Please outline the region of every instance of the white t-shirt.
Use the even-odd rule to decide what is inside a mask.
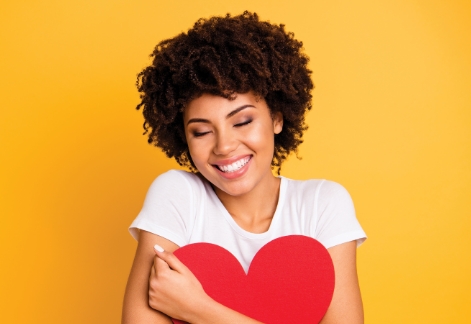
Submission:
[[[194,174],[183,171],[171,170],[157,177],[149,189],[142,209],[129,228],[132,236],[137,239],[139,229],[154,233],[171,241],[180,247],[191,243],[206,242],[219,245],[232,253],[247,271],[251,261],[261,247],[275,238],[295,234],[308,236],[316,239],[327,248],[356,239],[358,246],[367,238],[356,218],[352,201],[347,191],[340,185],[334,182],[323,180],[313,180],[299,181],[281,177],[279,197],[277,207],[268,231],[258,234],[245,231],[235,222],[217,196],[209,183]]]

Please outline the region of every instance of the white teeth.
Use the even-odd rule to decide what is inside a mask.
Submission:
[[[250,157],[247,157],[228,165],[219,165],[218,167],[221,171],[229,173],[232,172],[236,171],[243,167],[250,159]]]

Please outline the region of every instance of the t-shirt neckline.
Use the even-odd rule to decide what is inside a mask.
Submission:
[[[216,194],[214,190],[209,182],[206,183],[207,189],[209,193],[211,198],[220,210],[222,215],[229,224],[234,230],[235,232],[244,237],[250,239],[264,239],[272,233],[276,227],[275,223],[279,221],[280,216],[281,212],[284,202],[286,194],[287,179],[282,176],[279,176],[280,180],[280,184],[279,195],[277,205],[272,219],[269,227],[267,231],[262,233],[255,233],[247,231],[240,227],[232,217],[225,207]]]

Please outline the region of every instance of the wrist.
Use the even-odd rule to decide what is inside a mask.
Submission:
[[[208,295],[206,301],[200,304],[200,308],[198,312],[194,314],[194,318],[189,322],[193,324],[212,324],[229,323],[252,324],[263,324],[256,320],[250,318],[219,303],[211,298]]]
[[[193,311],[188,317],[187,322],[194,324],[203,324],[203,323],[207,324],[213,322],[215,318],[215,314],[221,313],[221,307],[225,307],[221,304],[220,304],[206,294],[204,298],[198,298],[198,301],[194,303],[192,307]]]

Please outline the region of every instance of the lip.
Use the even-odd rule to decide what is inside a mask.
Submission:
[[[222,176],[223,178],[231,180],[234,179],[238,178],[244,175],[247,171],[252,161],[253,156],[249,154],[250,155],[245,155],[233,157],[229,159],[221,160],[217,162],[212,164],[212,165],[218,174]],[[219,166],[231,164],[239,160],[246,158],[246,157],[250,157],[249,161],[241,168],[239,170],[227,173],[222,171],[217,167],[215,166]]]
[[[211,163],[211,165],[213,165],[222,166],[231,164],[237,161],[248,157],[252,157],[252,155],[250,154],[244,154],[246,155],[241,155],[235,156],[227,159],[221,160],[216,161],[218,162]]]

